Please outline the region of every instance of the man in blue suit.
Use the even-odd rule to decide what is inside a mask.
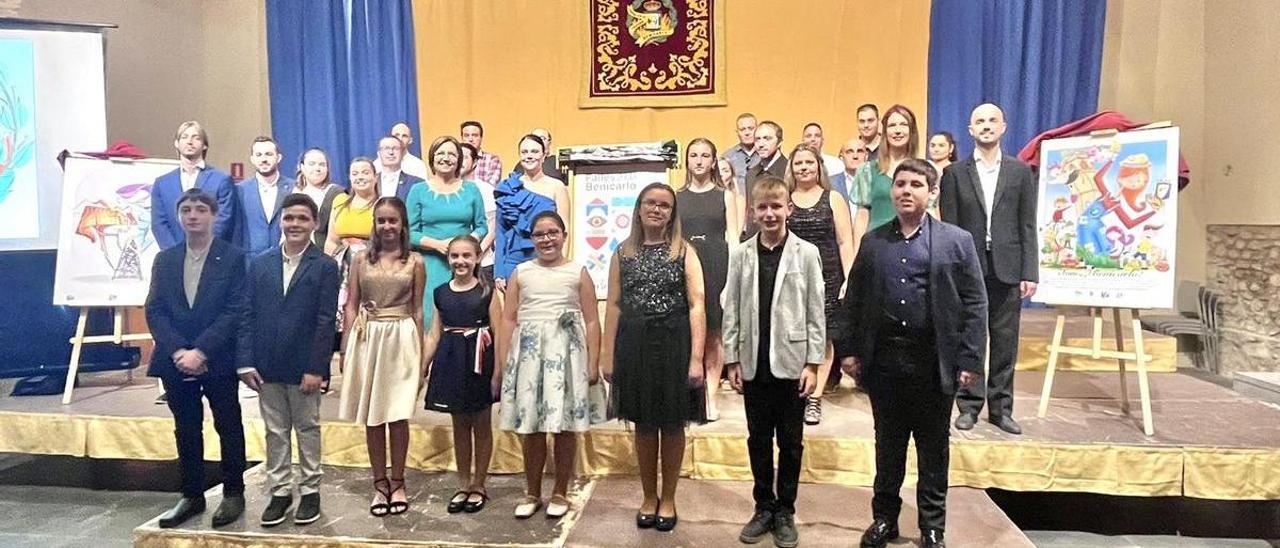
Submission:
[[[404,201],[413,185],[423,182],[423,179],[410,175],[402,170],[402,162],[404,158],[405,146],[396,136],[388,135],[379,139],[378,148],[378,157],[381,168],[379,175],[379,197],[395,196]]]
[[[319,420],[322,378],[330,367],[340,276],[338,265],[311,243],[311,234],[316,229],[318,208],[311,198],[303,194],[291,194],[285,198],[279,213],[285,241],[252,260],[249,268],[244,311],[237,345],[239,377],[251,388],[259,392],[259,402],[266,433],[268,483],[272,496],[260,520],[264,528],[282,523],[292,503],[292,465],[291,434],[296,432],[302,476],[299,486],[301,498],[293,523],[306,524],[316,521],[320,515],[321,437]]]
[[[908,439],[915,438],[918,466],[917,503],[923,548],[943,548],[948,477],[950,412],[958,387],[973,384],[982,374],[986,341],[987,300],[982,271],[971,235],[963,229],[940,221],[925,213],[929,202],[938,192],[938,174],[925,160],[907,159],[895,169],[891,195],[898,217],[865,235],[849,276],[849,283],[843,309],[845,331],[836,347],[845,372],[855,376],[870,396],[875,428],[876,471],[872,508],[874,520],[861,538],[861,547],[882,547],[898,536],[897,521],[902,502],[899,493],[904,479]]]
[[[174,527],[205,510],[202,396],[208,400],[220,441],[224,499],[211,520],[215,527],[232,523],[243,513],[245,456],[244,435],[237,395],[238,381],[235,370],[235,346],[244,278],[244,257],[240,249],[212,235],[220,205],[210,193],[194,187],[177,197],[174,209],[184,231],[184,243],[161,251],[155,259],[145,313],[155,344],[147,375],[160,378],[168,396],[167,403],[173,415],[182,482],[182,500],[159,519],[160,528]]]
[[[209,146],[206,132],[198,121],[182,122],[176,133],[174,144],[179,156],[180,164],[179,168],[157,178],[153,186],[151,198],[152,230],[156,240],[162,250],[171,248],[183,242],[185,237],[183,228],[175,215],[177,199],[185,192],[193,188],[203,189],[215,198],[217,205],[217,217],[212,226],[213,236],[232,242],[236,215],[236,202],[234,181],[228,174],[206,165],[204,160]]]
[[[256,171],[253,178],[244,182],[236,187],[238,202],[238,215],[235,240],[245,252],[248,262],[281,243],[280,216],[281,205],[294,187],[294,181],[284,176],[278,169],[282,156],[277,142],[269,136],[256,137],[251,146],[250,160]]]

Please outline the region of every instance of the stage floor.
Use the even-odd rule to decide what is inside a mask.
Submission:
[[[1214,499],[1253,500],[1280,499],[1280,415],[1280,407],[1247,398],[1228,389],[1180,372],[1150,375],[1155,436],[1142,435],[1136,378],[1130,373],[1132,414],[1120,413],[1116,373],[1064,372],[1058,375],[1048,415],[1041,420],[1034,415],[1043,376],[1037,372],[1019,372],[1015,388],[1015,415],[1025,430],[1022,436],[1010,436],[982,420],[973,431],[952,433],[951,485],[1024,491],[1069,491],[1141,496],[1184,496]],[[154,380],[135,377],[130,383],[121,372],[83,376],[72,405],[60,405],[59,396],[0,397],[0,451],[112,458],[160,460],[176,458],[168,408],[152,403],[157,393]],[[803,482],[870,487],[874,472],[873,424],[867,395],[845,387],[825,400],[823,424],[806,429]],[[691,428],[684,474],[695,479],[746,480],[750,478],[745,445],[746,429],[741,397],[728,390],[721,395],[722,420]],[[616,421],[596,426],[580,445],[581,472],[593,475],[636,474],[630,432]],[[409,466],[420,470],[439,471],[453,468],[448,416],[420,410],[413,419]],[[322,400],[325,464],[358,467],[367,465],[363,427],[335,421],[338,395],[335,391]],[[506,433],[498,433],[493,464],[494,473],[514,473],[522,470],[518,438]],[[264,440],[256,399],[243,399],[249,458],[262,459]],[[206,423],[207,457],[216,460],[218,448],[211,423]]]
[[[326,466],[322,494],[322,519],[308,526],[295,526],[290,522],[267,530],[256,524],[266,501],[262,466],[246,474],[247,511],[239,521],[216,530],[208,525],[212,509],[178,529],[161,530],[153,519],[134,530],[135,547],[198,546],[202,547],[283,545],[330,546],[383,546],[388,545],[545,547],[656,546],[736,546],[738,532],[753,511],[750,483],[683,480],[679,488],[679,524],[673,533],[637,529],[633,524],[639,501],[639,482],[635,476],[582,477],[569,492],[575,508],[562,520],[547,520],[540,514],[527,520],[514,519],[511,512],[523,491],[523,476],[495,476],[489,483],[490,503],[479,514],[447,514],[444,508],[456,485],[452,474],[409,472],[406,477],[412,506],[404,516],[373,518],[366,512],[371,496],[369,474],[365,469]],[[797,502],[797,523],[803,546],[838,547],[854,546],[871,520],[870,488],[828,485],[801,485]],[[955,488],[949,491],[947,539],[955,546],[1031,547],[1031,543],[983,491],[969,488]],[[919,543],[914,490],[903,489],[903,507],[899,525],[904,537],[894,544]],[[220,486],[211,488],[206,498],[211,509],[221,500]],[[551,485],[548,479],[543,495],[550,493]]]

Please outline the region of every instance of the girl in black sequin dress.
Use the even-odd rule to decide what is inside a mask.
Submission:
[[[805,424],[814,425],[821,423],[821,399],[831,372],[833,353],[832,339],[840,335],[836,312],[838,304],[844,293],[845,274],[850,270],[854,258],[852,229],[848,204],[838,193],[832,191],[822,163],[820,152],[802,143],[791,152],[787,181],[792,190],[793,213],[788,219],[788,230],[819,248],[823,269],[828,339],[824,361],[820,366],[815,390],[808,400],[805,413]]]
[[[741,229],[737,213],[740,207],[735,193],[724,186],[717,165],[717,151],[715,145],[705,138],[696,138],[687,145],[685,188],[678,192],[677,197],[680,206],[679,219],[683,235],[696,251],[703,270],[706,325],[706,335],[703,355],[707,382],[707,420],[718,421],[719,413],[716,403],[720,376],[723,365],[723,349],[721,335],[722,304],[721,300],[728,269],[728,241],[735,241]]]
[[[675,494],[685,446],[685,424],[705,421],[703,350],[705,327],[702,269],[695,249],[682,240],[675,193],[663,183],[653,183],[641,191],[636,203],[630,237],[619,247],[612,259],[600,369],[612,384],[610,409],[613,416],[635,424],[635,442],[644,497],[637,515],[637,527],[669,531],[678,523]],[[662,492],[658,493],[657,484],[659,456],[661,460]]]

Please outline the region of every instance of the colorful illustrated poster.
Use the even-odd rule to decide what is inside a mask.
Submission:
[[[1177,219],[1177,171],[1180,131],[1175,127],[1120,133],[1110,137],[1078,137],[1047,141],[1042,145],[1037,218],[1040,284],[1033,301],[1051,304],[1147,309],[1173,307],[1175,287],[1174,275]]]
[[[664,164],[654,163],[649,165],[608,166],[586,167],[575,173],[571,199],[573,210],[570,231],[572,259],[584,265],[593,280],[598,298],[604,300],[607,295],[609,278],[608,273],[614,251],[630,234],[636,200],[641,189],[653,182],[667,182],[668,176]]]
[[[139,306],[144,305],[148,291],[152,264],[160,249],[151,231],[151,189],[156,178],[176,168],[178,162],[170,160],[121,161],[72,156],[66,160],[63,181],[63,196],[54,289],[53,304],[75,306]]]
[[[40,237],[37,169],[34,161],[36,144],[34,51],[31,41],[20,39],[0,39],[0,221],[0,239],[27,239]]]

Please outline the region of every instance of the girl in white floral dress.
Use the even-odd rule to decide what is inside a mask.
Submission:
[[[494,389],[500,392],[500,428],[521,434],[527,489],[525,497],[515,508],[516,518],[530,518],[542,507],[541,488],[547,453],[547,433],[555,435],[555,489],[545,508],[548,518],[560,518],[570,510],[566,492],[574,471],[577,433],[606,420],[606,403],[603,385],[599,381],[600,330],[594,285],[585,268],[568,260],[562,253],[567,234],[562,218],[552,210],[535,216],[532,233],[536,258],[519,265],[507,283],[502,332],[509,352],[503,369],[494,376]]]

